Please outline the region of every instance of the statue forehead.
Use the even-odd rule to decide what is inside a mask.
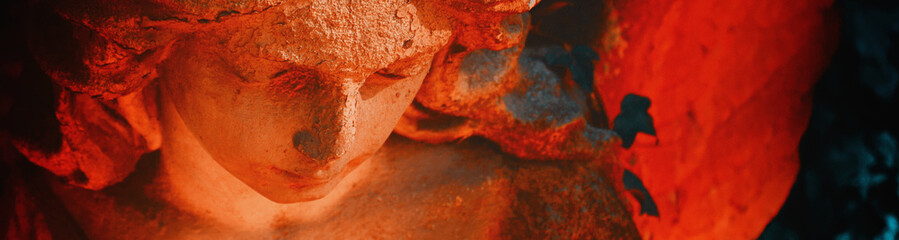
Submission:
[[[400,59],[432,54],[448,41],[452,31],[450,22],[433,15],[422,16],[420,7],[403,1],[356,1],[352,4],[334,4],[336,1],[322,0],[313,0],[306,4],[286,4],[262,15],[260,24],[266,26],[264,33],[244,34],[253,39],[251,44],[258,47],[260,54],[267,58],[307,66],[311,66],[328,72],[352,69],[365,72],[380,69]],[[272,34],[268,38],[261,34]]]
[[[82,1],[55,1],[53,5],[56,11],[71,21],[79,23],[124,46],[142,51],[182,38],[178,36],[204,29],[226,29],[231,47],[244,49],[255,55],[278,61],[285,61],[303,65],[316,66],[331,70],[353,68],[382,68],[399,58],[406,58],[423,51],[430,52],[449,38],[451,25],[446,20],[434,22],[434,17],[425,23],[415,14],[420,11],[415,5],[435,5],[427,1],[423,4],[413,4],[405,0],[378,0],[374,1],[334,0],[88,0]],[[419,28],[423,24],[431,25]]]
[[[362,75],[370,74],[398,62],[430,63],[430,57],[451,41],[457,41],[471,49],[485,48],[505,48],[516,41],[502,32],[505,16],[526,11],[538,1],[521,0],[242,0],[39,0],[31,9],[38,12],[55,14],[72,24],[42,25],[32,29],[71,29],[78,32],[71,41],[86,53],[73,60],[54,58],[52,51],[35,54],[50,68],[60,69],[61,73],[56,79],[77,91],[112,97],[135,90],[152,80],[154,66],[166,58],[167,54],[185,41],[201,41],[223,47],[230,52],[224,54],[238,57],[235,62],[245,63],[256,60],[253,56],[315,69],[330,74],[358,73]],[[131,74],[127,69],[140,65],[146,71]],[[41,39],[39,31],[35,31],[35,39]]]

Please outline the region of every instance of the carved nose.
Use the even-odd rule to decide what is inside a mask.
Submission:
[[[312,124],[309,128],[298,131],[293,134],[292,141],[296,149],[321,165],[343,157],[355,141],[357,116],[357,105],[359,97],[359,89],[362,84],[351,81],[344,81],[344,83],[331,90],[324,93],[312,102],[310,106]]]

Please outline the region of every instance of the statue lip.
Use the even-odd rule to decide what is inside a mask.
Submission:
[[[281,176],[289,179],[289,186],[293,188],[309,188],[326,184],[329,182],[330,178],[323,178],[312,176],[306,176],[272,166],[270,170]]]
[[[320,182],[301,182],[293,183],[289,184],[289,187],[293,189],[307,189],[316,188],[324,185],[328,183],[328,181],[322,181]]]

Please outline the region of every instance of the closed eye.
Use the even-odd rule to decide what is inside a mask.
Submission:
[[[326,78],[319,72],[311,69],[299,67],[293,67],[293,68],[282,70],[271,75],[271,80],[268,85],[269,90],[275,93],[282,94],[289,96],[295,96],[302,93],[299,92],[309,84],[317,84]]]
[[[383,69],[376,72],[378,75],[389,79],[398,80],[403,79],[409,77],[404,75],[386,71],[387,70]]]
[[[288,70],[283,70],[281,71],[276,73],[269,78],[273,79],[277,78],[288,72]]]
[[[365,83],[360,90],[361,96],[363,100],[366,100],[377,95],[377,93],[386,88],[400,81],[409,77],[407,75],[396,73],[392,71],[388,71],[387,69],[383,69],[378,71],[371,77],[367,79]]]

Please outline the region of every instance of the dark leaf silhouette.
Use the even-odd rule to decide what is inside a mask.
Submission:
[[[618,116],[614,119],[614,124],[613,131],[619,134],[622,139],[622,145],[625,149],[631,147],[635,139],[638,132],[641,132],[655,136],[656,134],[652,117],[647,111],[651,104],[650,98],[634,94],[627,94],[621,102],[621,111]]]
[[[627,190],[637,198],[641,205],[641,214],[646,214],[658,217],[659,213],[656,205],[653,199],[649,193],[645,188],[642,182],[636,175],[629,171],[625,169],[622,179],[624,185],[626,190]]]
[[[572,78],[584,92],[588,94],[592,93],[594,80],[593,77],[594,70],[593,61],[596,61],[600,59],[599,55],[590,46],[584,45],[575,45],[569,53],[561,48],[554,49],[546,54],[545,58],[548,65],[553,66],[563,66],[568,68],[572,76]]]

